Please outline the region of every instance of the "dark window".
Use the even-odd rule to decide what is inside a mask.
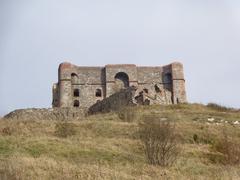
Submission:
[[[79,101],[77,100],[75,100],[74,103],[74,107],[79,107],[80,105]]]
[[[74,96],[75,97],[79,97],[80,96],[79,89],[74,89],[74,94],[73,92]]]
[[[102,93],[101,89],[96,89],[96,91],[95,96],[98,97],[102,97]]]
[[[144,88],[143,91],[148,94],[148,92],[149,92],[147,88]]]
[[[159,93],[161,92],[160,88],[156,85],[154,87],[156,92]]]
[[[150,105],[150,101],[151,100],[147,99],[144,101],[144,105]]]
[[[168,84],[172,83],[172,74],[170,73],[166,73],[164,76],[164,80],[163,78],[164,83],[170,83]]]

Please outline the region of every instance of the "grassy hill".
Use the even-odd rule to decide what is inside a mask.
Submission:
[[[153,179],[240,179],[240,165],[227,163],[222,160],[224,155],[215,149],[215,144],[226,133],[236,145],[240,142],[240,125],[236,122],[240,120],[240,112],[238,111],[216,106],[205,106],[197,104],[186,105],[160,106],[146,106],[127,109],[126,113],[131,112],[131,116],[128,116],[125,112],[102,114],[84,117],[79,121],[72,119],[67,125],[57,121],[44,120],[40,121],[27,121],[23,119],[16,121],[9,119],[0,121],[0,179],[63,179]],[[170,120],[175,122],[176,132],[181,149],[180,155],[175,163],[170,167],[163,167],[150,165],[145,156],[143,146],[139,138],[138,130],[142,117],[147,115],[154,115],[160,118]]]

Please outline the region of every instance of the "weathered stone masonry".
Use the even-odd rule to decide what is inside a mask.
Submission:
[[[183,64],[176,62],[165,66],[145,67],[141,67],[131,64],[107,65],[104,67],[88,67],[78,66],[68,63],[64,63],[60,64],[58,72],[58,83],[53,85],[53,107],[77,107],[88,108],[95,104],[95,103],[104,99],[123,89],[127,89],[129,87],[135,87],[134,103],[139,104],[174,104],[187,102],[186,96],[184,75],[183,70]]]

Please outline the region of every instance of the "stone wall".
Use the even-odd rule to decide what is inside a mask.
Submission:
[[[138,84],[148,84],[154,82],[158,83],[162,83],[163,68],[161,67],[138,67],[138,71],[137,69],[138,75],[137,73],[138,77]]]
[[[73,85],[72,88],[72,95],[75,88],[79,90],[79,97],[72,97],[73,101],[78,100],[80,102],[80,106],[83,107],[89,107],[94,104],[98,101],[103,99],[104,96],[105,86],[99,85]],[[96,95],[96,91],[97,89],[101,90],[102,95],[101,97],[97,97]]]
[[[129,86],[137,85],[136,84],[138,79],[137,76],[137,69],[136,65],[128,64],[124,65],[107,65],[105,66],[106,76],[106,97],[107,97],[115,93],[116,93],[115,80],[115,76],[119,73],[124,73],[128,76]]]
[[[187,99],[185,87],[185,82],[183,69],[183,65],[180,63],[173,63],[172,66],[172,78],[173,84],[172,88],[173,98],[173,103],[175,104],[182,103],[186,103],[187,101]]]
[[[59,108],[41,109],[34,108],[32,109],[21,109],[11,112],[5,116],[4,115],[4,119],[21,120],[72,120],[70,119],[80,120],[84,118],[86,111],[85,109],[75,108]]]

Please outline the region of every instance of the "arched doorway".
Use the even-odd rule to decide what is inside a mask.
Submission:
[[[96,89],[95,96],[98,97],[102,97],[102,93],[101,89]]]
[[[115,78],[115,84],[118,90],[123,89],[129,87],[129,77],[126,73],[122,72],[120,72],[116,74],[114,78]]]
[[[72,84],[77,84],[78,82],[78,75],[74,73],[72,73],[71,76],[71,80]]]

